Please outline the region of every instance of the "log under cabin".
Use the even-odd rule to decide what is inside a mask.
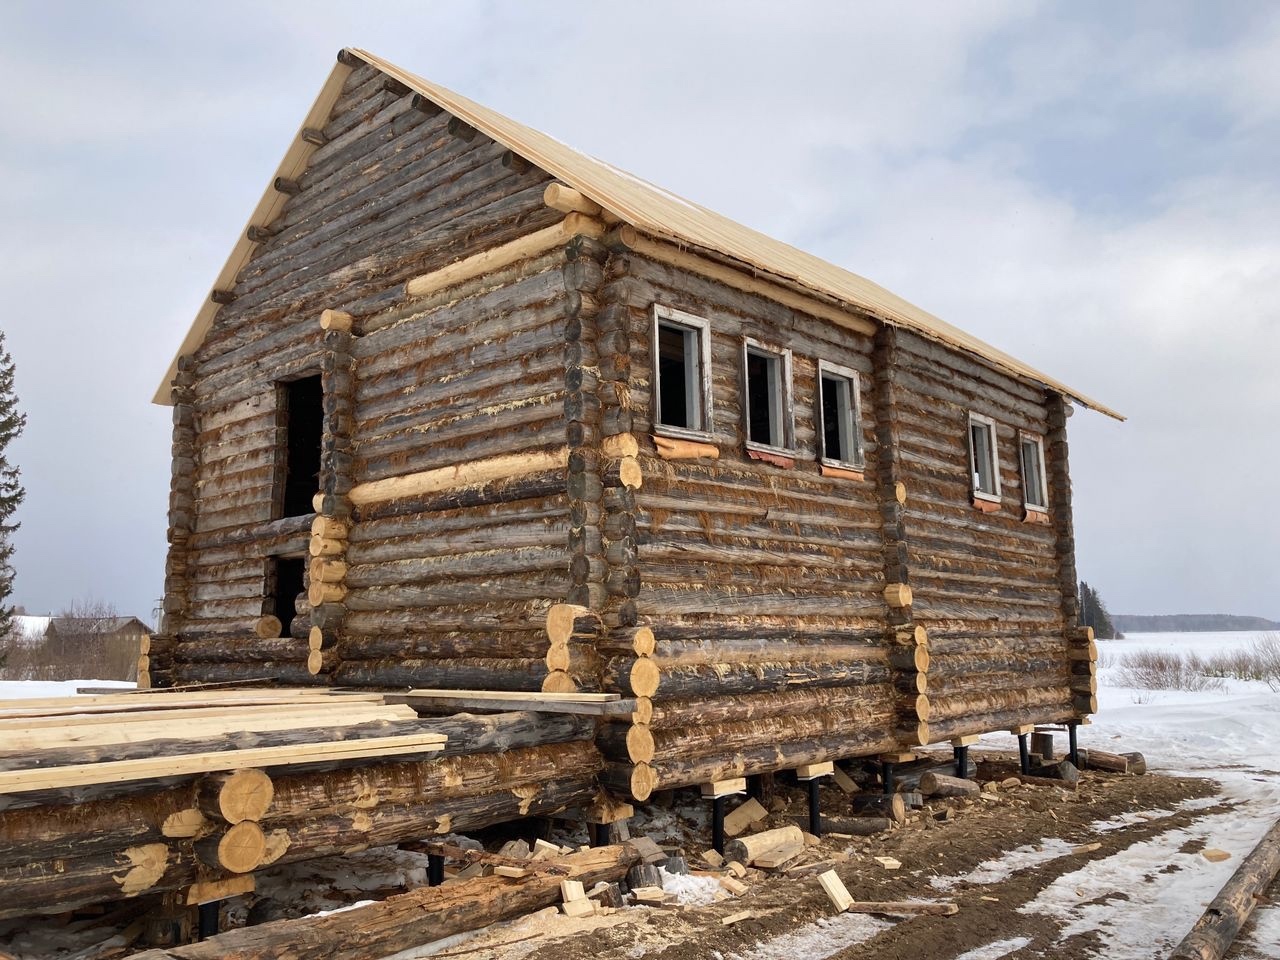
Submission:
[[[155,401],[173,406],[173,464],[163,624],[142,665],[152,686],[253,679],[343,687],[622,693],[636,708],[599,726],[604,784],[625,795],[728,779],[1046,722],[1077,722],[1095,710],[1094,646],[1078,622],[1066,422],[1075,405],[1118,414],[868,281],[666,192],[364,51],[347,49],[333,70],[182,345]]]

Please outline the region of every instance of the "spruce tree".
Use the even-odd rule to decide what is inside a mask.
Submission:
[[[1096,639],[1123,639],[1123,634],[1116,629],[1107,609],[1096,590],[1088,585],[1085,581],[1081,581],[1079,587],[1079,625],[1093,627]]]
[[[20,470],[10,459],[10,444],[23,432],[27,417],[19,411],[15,385],[14,364],[5,344],[5,333],[0,329],[0,639],[8,637],[13,625],[14,608],[9,601],[12,592],[15,573],[12,562],[14,550],[11,538],[19,525],[12,518],[26,495],[20,481]]]

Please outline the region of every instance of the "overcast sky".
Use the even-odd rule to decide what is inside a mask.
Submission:
[[[147,618],[162,589],[170,445],[169,410],[149,403],[171,357],[343,44],[364,47],[655,182],[862,274],[1131,416],[1124,425],[1081,409],[1070,422],[1079,570],[1116,613],[1232,612],[1280,618],[1280,426],[1280,7],[1273,3],[946,2],[899,5],[876,3],[426,3],[71,3],[9,1],[0,6],[0,328],[7,332],[29,428],[13,452],[28,490],[17,541],[17,602],[38,613],[90,595]]]

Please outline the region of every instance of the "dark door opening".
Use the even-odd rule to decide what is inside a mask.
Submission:
[[[278,385],[278,423],[284,434],[281,453],[280,517],[302,516],[313,512],[312,498],[318,492],[324,417],[323,408],[323,390],[321,377],[317,375]]]
[[[290,626],[297,612],[296,600],[305,590],[304,574],[305,570],[305,562],[303,558],[283,557],[268,557],[267,582],[267,612],[275,615],[281,622],[283,636],[290,636]]]

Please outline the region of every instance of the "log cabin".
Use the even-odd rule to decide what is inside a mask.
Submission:
[[[154,686],[253,679],[296,685],[624,695],[635,708],[599,726],[602,782],[624,796],[863,757],[1043,723],[1079,723],[1096,709],[1093,640],[1079,628],[1066,422],[1075,407],[1118,413],[855,274],[735,223],[361,50],[344,49],[190,329],[155,399],[173,407],[173,459],[163,624],[150,646],[142,680]]]

